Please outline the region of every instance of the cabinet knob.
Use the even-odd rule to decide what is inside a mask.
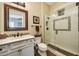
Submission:
[[[18,52],[22,51],[22,49],[19,49]]]
[[[2,51],[2,48],[0,48],[0,51]]]

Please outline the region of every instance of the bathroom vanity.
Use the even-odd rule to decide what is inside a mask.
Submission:
[[[9,37],[5,39],[1,39],[0,42],[0,56],[33,56],[34,54],[34,38],[35,40],[34,36],[30,35],[24,35],[20,37]]]

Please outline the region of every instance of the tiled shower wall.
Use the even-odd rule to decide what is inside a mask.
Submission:
[[[63,7],[62,8],[65,8],[65,14],[64,15],[65,17],[70,16],[71,18],[71,31],[58,31],[58,34],[56,34],[56,33],[53,29],[53,22],[54,18],[56,18],[60,17],[58,15],[57,17],[57,12],[59,9],[58,10],[56,9],[53,14],[56,15],[55,17],[52,16],[51,19],[52,19],[51,22],[51,26],[52,30],[51,28],[52,33],[51,34],[51,38],[50,43],[53,44],[53,45],[65,50],[72,53],[79,55],[79,50],[78,52],[79,48],[78,45],[79,47],[78,42],[79,44],[78,32],[78,5],[77,7],[75,3],[71,3]],[[60,10],[61,8],[61,7],[60,5]],[[64,23],[63,22],[63,24],[64,24]]]

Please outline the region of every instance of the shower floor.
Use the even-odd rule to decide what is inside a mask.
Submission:
[[[50,44],[49,43],[48,48],[49,51],[57,56],[78,56],[74,54],[73,54],[61,49]]]

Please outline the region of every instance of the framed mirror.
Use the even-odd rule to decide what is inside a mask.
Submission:
[[[26,10],[20,9],[16,7],[11,6],[6,4],[4,4],[4,31],[10,31],[23,30],[28,30],[28,12]]]

